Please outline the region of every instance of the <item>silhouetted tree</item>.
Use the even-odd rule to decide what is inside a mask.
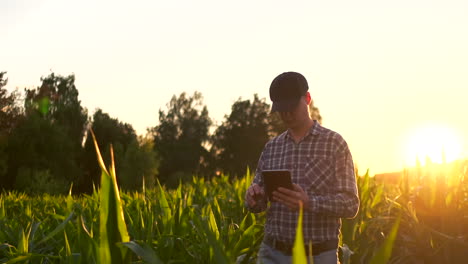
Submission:
[[[318,108],[315,105],[313,100],[309,106],[309,111],[310,115],[313,120],[317,120],[321,125],[322,121],[322,117]]]
[[[9,141],[8,151],[9,155],[8,166],[8,177],[15,187],[21,190],[32,191],[43,191],[55,193],[62,193],[68,189],[71,183],[80,179],[82,172],[80,165],[82,156],[82,146],[83,134],[87,118],[87,113],[78,99],[78,92],[74,83],[75,79],[73,75],[67,76],[57,76],[53,73],[45,78],[41,78],[42,84],[35,89],[25,89],[26,94],[24,103],[25,117],[12,132],[12,136]]]
[[[127,190],[137,190],[141,189],[144,180],[147,187],[154,186],[156,176],[159,164],[159,160],[157,155],[153,148],[152,141],[142,137],[139,140],[133,128],[130,124],[121,122],[117,119],[111,117],[100,109],[93,114],[92,128],[96,136],[98,144],[106,164],[110,164],[110,145],[112,144],[114,152],[114,160],[116,164],[116,172],[119,186]],[[92,183],[99,186],[101,172],[97,162],[96,154],[92,137],[88,134],[85,144],[86,162],[86,180],[83,184],[83,190],[88,192],[92,190]]]
[[[201,93],[195,92],[192,96],[188,96],[183,92],[179,97],[173,96],[167,107],[167,112],[159,110],[159,125],[153,128],[152,132],[154,136],[154,146],[161,159],[158,177],[164,183],[169,186],[174,186],[178,183],[179,179],[189,179],[192,175],[200,172],[200,168],[207,156],[207,152],[205,145],[208,141],[209,137],[208,132],[211,124],[211,120],[208,115],[207,107],[203,105],[203,99]]]
[[[146,137],[139,137],[138,141],[133,140],[127,148],[124,154],[121,169],[117,174],[121,182],[122,187],[127,190],[141,190],[144,181],[147,188],[155,187],[156,177],[159,166],[159,158],[154,149],[153,139]]]
[[[18,121],[21,114],[21,109],[18,104],[19,104],[19,95],[16,90],[10,93],[9,94],[5,87],[7,84],[8,80],[5,76],[6,72],[0,72],[0,136],[10,134],[11,131],[15,126]]]
[[[9,139],[12,131],[16,126],[20,120],[22,116],[21,109],[18,104],[19,104],[19,96],[17,91],[9,93],[8,92],[5,87],[7,84],[8,80],[5,76],[7,72],[0,72],[0,190],[4,188],[7,189],[11,189],[14,183],[12,180],[8,179],[7,175],[8,163],[8,159],[9,155],[7,150]]]
[[[75,149],[64,129],[50,120],[46,119],[37,113],[31,113],[22,120],[14,130],[9,139],[8,152],[9,156],[8,171],[9,178],[15,189],[32,193],[48,192],[53,194],[64,193],[68,190],[71,184],[79,178],[81,171],[78,165],[77,158],[74,154]]]
[[[81,147],[88,117],[87,110],[81,106],[81,102],[78,98],[79,93],[75,85],[75,75],[63,76],[56,76],[53,72],[45,78],[41,78],[42,85],[36,89],[32,90],[26,89],[26,95],[25,104],[26,112],[37,111],[41,113],[46,119],[52,120],[64,129],[70,139],[76,147]]]
[[[116,164],[116,173],[119,185],[125,189],[136,189],[141,188],[144,176],[150,186],[153,182],[156,175],[158,164],[157,155],[152,149],[151,143],[144,141],[139,142],[135,131],[130,124],[121,122],[117,119],[111,117],[100,109],[97,109],[93,116],[92,124],[92,128],[96,136],[101,153],[106,164],[110,164],[110,145],[112,144],[114,152],[114,160]],[[86,181],[82,183],[84,191],[91,192],[92,184],[99,185],[101,172],[98,164],[93,141],[91,135],[88,135],[85,143],[86,163]]]
[[[246,167],[255,168],[260,154],[265,144],[271,137],[276,135],[280,125],[279,120],[272,120],[274,117],[270,115],[270,106],[266,103],[264,99],[259,99],[256,93],[253,100],[237,100],[232,106],[230,116],[225,115],[225,120],[216,130],[212,139],[212,146],[211,150],[216,170],[235,176],[240,176],[246,173]],[[276,121],[275,126],[271,124]]]

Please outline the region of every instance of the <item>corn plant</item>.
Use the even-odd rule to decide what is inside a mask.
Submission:
[[[262,239],[265,214],[251,214],[244,208],[244,194],[254,176],[248,171],[245,177],[232,180],[222,174],[209,180],[193,176],[191,182],[180,183],[177,189],[167,189],[158,183],[155,188],[144,188],[139,192],[123,192],[119,190],[113,160],[108,167],[100,160],[102,173],[100,186],[91,195],[72,196],[71,192],[66,195],[51,196],[46,194],[32,196],[13,191],[0,193],[0,263],[236,263],[255,263],[257,252]],[[360,209],[356,218],[343,220],[340,244],[340,256],[343,263],[462,263],[467,258],[468,246],[468,191],[467,176],[468,162],[461,161],[439,167],[435,165],[406,170],[397,181],[390,182],[380,181],[367,173],[357,177],[360,200]]]

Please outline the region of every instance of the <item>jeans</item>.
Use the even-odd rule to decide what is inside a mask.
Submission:
[[[262,242],[260,246],[260,249],[257,255],[257,264],[284,264],[282,263],[288,264],[292,262],[292,256],[288,256],[283,254],[282,252],[275,249],[267,245]],[[313,264],[339,264],[338,256],[337,254],[337,250],[331,250],[322,253],[318,255],[313,256]],[[306,257],[309,259],[309,256]]]

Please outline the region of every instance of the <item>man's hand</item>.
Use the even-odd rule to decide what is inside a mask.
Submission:
[[[299,185],[293,183],[293,187],[294,191],[286,188],[280,187],[277,190],[273,192],[273,200],[282,204],[288,207],[292,210],[298,210],[299,208],[299,201],[302,201],[305,210],[307,210],[309,203],[309,198],[307,194]]]
[[[257,201],[264,197],[265,194],[263,188],[261,188],[258,184],[254,183],[247,189],[246,196],[246,200],[249,206],[250,207],[254,207],[257,203]]]

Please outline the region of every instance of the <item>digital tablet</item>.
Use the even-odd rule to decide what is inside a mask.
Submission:
[[[263,170],[262,173],[263,178],[265,186],[265,190],[266,194],[270,201],[274,200],[273,199],[273,191],[275,191],[278,187],[282,187],[287,188],[292,190],[293,188],[291,178],[291,174],[289,170]]]

